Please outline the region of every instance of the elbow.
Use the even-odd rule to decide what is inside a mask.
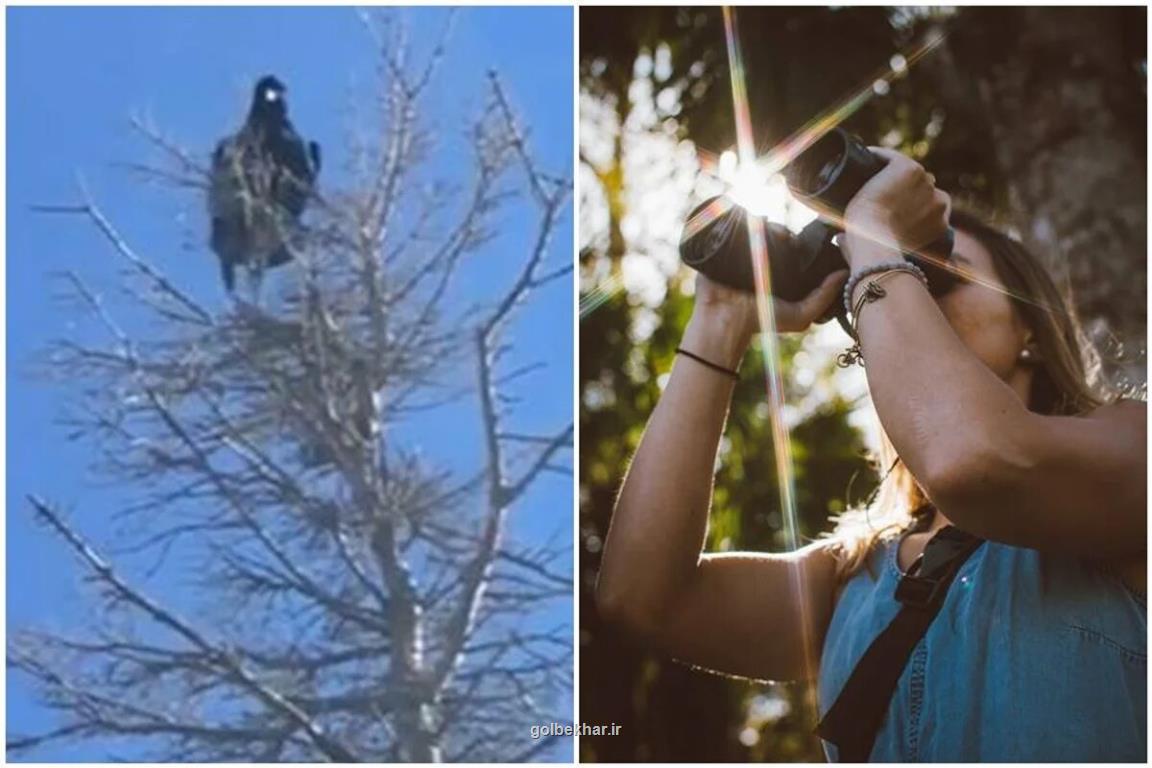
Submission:
[[[642,633],[647,622],[644,618],[645,612],[634,598],[629,596],[629,591],[615,579],[607,578],[602,570],[595,587],[595,604],[600,618],[608,625],[631,634]]]
[[[607,625],[618,626],[624,622],[629,613],[629,606],[626,596],[613,589],[611,585],[607,584],[602,572],[596,583],[594,595],[597,612],[602,621]]]
[[[661,611],[638,596],[639,590],[631,588],[617,577],[606,575],[603,568],[597,580],[594,595],[597,612],[604,623],[625,635],[646,644],[654,642],[660,635]]]
[[[616,525],[617,521],[627,519],[623,499],[617,501],[613,523],[604,542],[603,553],[593,592],[595,608],[600,619],[615,630],[632,637],[649,638],[655,635],[662,604],[666,601],[667,593],[659,576],[661,569],[657,566],[645,566],[651,554],[629,540],[627,528]]]
[[[599,616],[606,623],[615,625],[628,610],[628,603],[626,594],[616,587],[615,581],[608,577],[603,564],[597,577],[594,592],[594,602]]]
[[[982,490],[989,490],[995,482],[995,458],[984,446],[968,444],[962,448],[934,457],[926,464],[922,484],[929,497],[937,501],[938,506],[946,502],[968,501],[979,496]]]

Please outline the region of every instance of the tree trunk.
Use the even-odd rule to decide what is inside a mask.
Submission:
[[[1049,264],[1060,285],[1070,285],[1085,328],[1105,358],[1105,373],[1112,379],[1143,385],[1146,315],[1146,100],[1140,63],[1146,58],[1146,11],[1142,8],[1029,8],[966,9],[958,32],[961,66],[973,77],[994,143],[997,163],[1006,180],[1014,214],[1024,240]]]

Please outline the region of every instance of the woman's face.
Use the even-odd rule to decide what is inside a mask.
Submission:
[[[1020,353],[1030,335],[1011,299],[1006,295],[1000,278],[994,266],[993,258],[977,239],[962,230],[957,230],[954,257],[956,264],[974,278],[960,281],[948,292],[937,298],[938,305],[953,328],[969,349],[999,377],[1026,399],[1031,379],[1030,367],[1020,360]]]

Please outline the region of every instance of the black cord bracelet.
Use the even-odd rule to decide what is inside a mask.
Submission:
[[[678,346],[676,353],[682,354],[698,362],[707,367],[724,374],[736,381],[739,381],[739,375],[738,371],[716,364]]]

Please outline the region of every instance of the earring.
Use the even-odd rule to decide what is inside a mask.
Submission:
[[[1030,348],[1026,347],[1021,350],[1019,354],[1019,358],[1022,362],[1027,363],[1031,363],[1035,358],[1035,354]]]

